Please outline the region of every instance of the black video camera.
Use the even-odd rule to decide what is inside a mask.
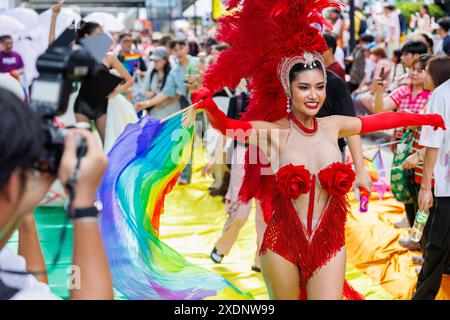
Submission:
[[[67,109],[73,81],[82,81],[99,73],[101,60],[105,55],[112,41],[106,34],[101,34],[86,42],[87,45],[77,45],[72,48],[71,43],[75,37],[75,32],[73,28],[68,28],[47,50],[44,54],[39,57],[36,66],[40,75],[32,82],[30,97],[30,106],[42,121],[44,136],[44,150],[34,166],[37,170],[55,174],[57,172],[64,149],[64,139],[67,129],[61,128],[55,124],[55,117],[64,114]],[[79,139],[77,143],[77,154],[80,159],[87,152],[84,140]]]

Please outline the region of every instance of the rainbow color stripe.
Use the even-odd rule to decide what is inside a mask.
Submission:
[[[377,173],[379,177],[386,177],[385,169],[384,166],[381,154],[381,150],[379,147],[378,150],[376,154],[373,159],[370,160],[364,159],[364,163],[366,167],[369,171],[373,171]]]
[[[164,209],[164,199],[166,194],[171,191],[191,155],[194,127],[187,129],[181,128],[181,114],[161,123],[159,120],[146,116],[136,123],[128,125],[124,132],[119,138],[109,154],[109,165],[98,193],[98,197],[104,204],[100,222],[103,239],[111,270],[115,289],[127,299],[253,299],[250,294],[242,292],[220,275],[190,263],[186,259],[164,243],[158,239],[159,218]]]
[[[139,68],[140,65],[142,60],[141,55],[138,53],[133,53],[131,54],[127,54],[123,56],[123,60],[122,62],[124,66],[131,75],[133,75],[135,71],[136,68]]]

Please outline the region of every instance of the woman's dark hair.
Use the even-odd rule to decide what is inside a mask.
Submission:
[[[189,47],[189,55],[196,57],[197,57],[200,51],[200,48],[196,41],[191,41],[188,43]]]
[[[128,37],[132,38],[132,35],[129,33],[121,33],[118,39],[119,43],[120,42],[126,37]]]
[[[161,58],[164,59],[166,62],[164,68],[164,75],[162,80],[161,89],[161,91],[164,87],[168,76],[171,70],[171,66],[170,62],[168,58]],[[150,84],[152,83],[153,79],[153,78],[157,72],[157,71],[154,67],[150,75]]]
[[[86,36],[91,34],[100,26],[98,23],[94,22],[86,22],[82,20],[83,21],[80,21],[76,36],[76,43],[79,44],[80,44],[80,40]]]
[[[187,41],[182,39],[174,39],[176,40],[171,40],[169,43],[169,47],[172,51],[177,45],[181,47],[186,47],[184,46],[188,45]]]
[[[422,69],[424,70],[426,67],[428,62],[432,57],[432,55],[427,54],[423,54],[421,55],[413,61],[413,66],[419,63],[420,64]]]
[[[437,22],[438,25],[446,32],[448,32],[450,29],[450,17],[441,17]]]
[[[402,48],[402,54],[409,54],[407,53],[416,54],[426,54],[428,51],[426,44],[421,41],[408,41]]]
[[[397,60],[397,61],[396,65],[397,64],[401,63],[401,57],[402,53],[401,50],[397,49],[398,50],[394,50],[393,53],[393,54]]]
[[[16,95],[6,89],[0,88],[0,151],[0,190],[2,190],[8,182],[11,175],[15,169],[20,168],[24,170],[30,169],[33,163],[41,153],[42,149],[43,133],[39,119],[24,102],[19,99]],[[25,182],[23,175],[22,180]]]
[[[315,65],[311,66],[313,67],[307,66],[306,67],[304,63],[299,63],[293,66],[289,73],[289,83],[291,83],[295,80],[299,73],[306,71],[314,70],[316,69],[321,71],[322,73],[324,69],[323,70],[322,63],[318,61],[315,61]]]
[[[364,34],[360,36],[360,41],[364,42],[369,43],[373,42],[375,40],[374,36],[373,36],[369,34]]]
[[[421,35],[425,40],[427,45],[430,49],[431,50],[431,54],[433,54],[433,51],[434,43],[433,39],[426,34],[427,33],[422,33]]]
[[[373,55],[381,57],[383,59],[387,58],[386,51],[384,48],[380,47],[376,47],[374,48],[370,51]]]
[[[450,58],[446,56],[437,56],[433,58],[428,62],[428,71],[432,79],[434,86],[437,87],[441,85],[445,82],[450,79]]]
[[[424,9],[425,9],[427,14],[429,14],[430,13],[429,6],[425,4],[420,7]]]
[[[330,32],[329,32],[322,33],[328,48],[331,49],[333,54],[335,54],[337,47],[337,37],[334,33]]]

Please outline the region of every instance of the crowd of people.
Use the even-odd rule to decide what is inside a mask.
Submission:
[[[94,206],[96,190],[107,164],[106,154],[127,124],[147,116],[162,120],[196,103],[202,103],[198,96],[206,72],[230,46],[217,41],[212,34],[196,38],[189,30],[183,36],[131,31],[112,35],[113,43],[101,67],[123,79],[112,92],[91,102],[90,95],[95,78],[74,86],[68,109],[74,122],[88,122],[99,133],[99,142],[91,133],[78,129],[66,136],[65,148],[57,177],[66,187],[77,164],[75,134],[81,135],[87,142],[87,154],[78,165],[79,179],[72,205],[74,227],[74,265],[89,271],[82,273],[83,288],[71,290],[71,299],[113,299],[112,283],[98,228],[98,208]],[[350,51],[348,19],[337,9],[327,10],[328,28],[322,33],[328,49],[316,61],[325,68],[314,67],[315,76],[324,81],[314,84],[321,98],[321,109],[317,113],[321,126],[329,126],[321,133],[325,138],[329,132],[337,131],[338,149],[333,160],[345,162],[347,145],[352,157],[355,174],[354,187],[371,190],[372,179],[365,169],[360,132],[355,123],[326,122],[334,116],[368,116],[393,111],[399,114],[440,114],[448,126],[450,122],[448,111],[450,98],[450,16],[434,20],[425,4],[408,22],[395,6],[386,5],[383,12],[366,14],[358,7],[355,13],[355,38],[358,44]],[[25,104],[29,99],[29,84],[26,80],[24,61],[15,49],[12,35],[0,35],[0,88],[0,106],[1,110],[0,141],[2,152],[0,170],[0,298],[56,298],[43,283],[48,281],[32,213],[55,179],[31,170],[40,140],[38,120]],[[399,228],[412,227],[418,210],[429,210],[430,216],[420,243],[410,239],[399,239],[402,247],[423,252],[411,262],[420,265],[415,299],[434,299],[439,289],[442,276],[450,273],[450,184],[448,162],[450,149],[448,132],[427,127],[395,125],[395,131],[387,131],[394,155],[391,178],[391,192],[405,207],[405,218],[395,224]],[[211,250],[210,259],[220,264],[230,252],[251,212],[252,203],[243,201],[239,194],[245,181],[244,159],[249,140],[230,142],[234,137],[223,138],[214,128],[221,130],[209,106],[204,105],[208,117],[200,117],[205,126],[200,135],[209,161],[201,173],[213,177],[209,195],[222,197],[228,217],[221,235]],[[252,271],[261,272],[261,264],[266,265],[265,279],[272,298],[291,298],[300,294],[281,285],[286,278],[298,283],[295,276],[289,277],[291,268],[270,254],[261,259],[260,252],[280,250],[265,239],[276,232],[264,214],[264,201],[255,196],[248,199],[256,201],[256,221],[257,249]],[[238,86],[225,88],[211,96],[215,106],[229,118],[237,120],[247,110],[250,94],[246,78]],[[80,21],[77,26],[75,44],[104,32],[100,23]],[[11,235],[18,227],[20,235],[19,255],[12,253],[5,245]],[[55,41],[54,27],[63,4],[52,6],[52,26],[49,37],[49,46]],[[191,184],[193,166],[189,162],[177,182],[181,185]],[[341,273],[343,250],[334,252],[337,273]],[[111,106],[116,104],[129,110],[127,118]],[[290,83],[309,73],[300,67]],[[286,258],[305,271],[311,266]],[[257,124],[257,129],[274,129],[274,124]],[[276,124],[278,129],[293,125],[287,120]],[[322,298],[321,294],[311,289],[310,298]],[[281,280],[277,275],[277,268],[286,272]],[[288,112],[293,112],[295,97],[290,97],[292,104]],[[289,143],[296,143],[297,136],[293,135]],[[26,281],[15,281],[20,276],[27,277]],[[108,125],[121,127],[116,130],[108,129]],[[303,200],[295,205],[309,206]],[[373,132],[390,127],[366,130]],[[325,202],[321,200],[321,208],[325,211]],[[314,143],[307,148],[320,147]],[[118,123],[113,117],[122,117]],[[305,220],[302,224],[312,224]]]

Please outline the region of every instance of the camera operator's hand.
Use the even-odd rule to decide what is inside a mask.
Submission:
[[[59,178],[64,185],[68,182],[72,175],[77,163],[77,148],[76,137],[84,138],[87,149],[87,153],[81,160],[79,170],[79,176],[78,181],[75,187],[76,195],[73,204],[74,208],[87,208],[92,206],[96,199],[96,192],[102,178],[107,165],[107,158],[91,133],[88,131],[80,129],[72,129],[67,135],[65,139],[65,147],[58,174]]]
[[[73,265],[78,267],[80,271],[79,286],[76,286],[70,290],[70,298],[87,300],[112,299],[114,298],[111,275],[109,269],[107,257],[102,243],[102,239],[99,226],[96,218],[88,217],[87,220],[84,218],[73,220],[74,227],[73,238]],[[74,209],[88,209],[92,207],[96,199],[96,191],[107,165],[107,159],[102,150],[91,133],[85,130],[78,129],[74,129],[69,132],[65,138],[65,149],[62,157],[58,174],[62,183],[66,184],[71,177],[77,164],[77,139],[80,138],[84,139],[87,150],[86,154],[80,161],[78,181],[75,186],[75,190],[76,194],[72,204]]]
[[[24,195],[19,205],[17,212],[22,215],[33,211],[45,197],[56,178],[46,173],[44,173],[34,170],[27,172],[27,180]]]

